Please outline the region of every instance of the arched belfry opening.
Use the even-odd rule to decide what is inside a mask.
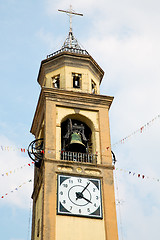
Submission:
[[[92,152],[92,131],[88,125],[80,120],[69,118],[62,122],[61,127],[61,159],[66,160],[76,161],[83,162],[93,162],[94,159],[95,161],[95,156]]]
[[[89,146],[91,146],[91,134],[92,134],[91,130],[84,122],[77,120],[68,118],[67,120],[62,123],[61,128],[61,142],[62,150],[74,152],[85,153],[89,153]]]

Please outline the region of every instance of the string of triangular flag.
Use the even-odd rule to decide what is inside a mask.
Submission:
[[[19,187],[20,188],[27,183],[33,182],[32,181],[32,179],[28,180],[28,181],[23,183],[12,190],[6,193],[0,197],[2,199],[3,199],[9,195],[11,193],[15,193],[13,192],[18,191]]]
[[[24,153],[28,152],[27,151],[27,149],[19,147],[7,146],[0,145],[0,150],[3,151],[16,151]]]
[[[120,144],[124,144],[126,141],[127,140],[129,139],[138,133],[143,133],[148,127],[152,127],[151,126],[154,122],[155,121],[158,119],[160,119],[160,114],[158,115],[148,122],[135,131],[133,132],[129,135],[125,137],[113,144],[110,145],[112,146],[107,146],[105,150],[107,149],[108,150]],[[22,153],[27,153],[27,149],[22,147],[18,147],[6,146],[0,145],[0,150],[3,151],[18,151]],[[50,150],[47,150],[48,153],[52,153],[59,152],[61,151]],[[97,155],[100,153],[96,152],[96,156]]]
[[[146,176],[145,174],[138,173],[131,171],[120,168],[115,168],[114,166],[114,170],[127,173],[132,176],[135,176],[142,179],[148,179],[157,180],[155,181],[160,182],[160,179],[158,178]],[[31,167],[34,163],[33,161],[30,163],[24,164],[24,165],[20,167],[13,170],[9,171],[5,173],[0,174],[0,176],[5,177],[5,176],[9,176],[10,174],[14,173],[19,170],[21,170],[25,167],[27,166]]]
[[[154,180],[158,182],[160,182],[160,179],[154,178],[149,177],[144,175],[145,174],[141,174],[130,171],[125,170],[120,168],[119,170],[119,168],[115,168],[116,172],[118,170],[122,172],[122,171],[129,174],[131,176],[135,176],[142,179],[150,179]],[[18,186],[12,190],[6,193],[1,196],[0,197],[2,199],[3,199],[9,195],[10,193],[14,193],[16,191],[24,185],[28,183],[32,182],[32,179],[31,179],[27,181],[22,183],[22,184]]]
[[[23,153],[27,153],[28,151],[28,149],[22,148],[18,148],[10,146],[4,146],[0,145],[0,151],[9,151],[7,152],[12,151],[17,151]],[[46,150],[47,153],[51,154],[56,153],[60,154],[64,151],[60,150]],[[44,154],[44,150],[40,150],[42,151],[40,152]],[[96,150],[95,154],[98,155],[98,153]]]
[[[127,173],[131,176],[137,177],[141,179],[148,179],[153,180],[159,182],[160,182],[160,179],[158,178],[146,176],[145,174],[138,173],[131,171],[130,171],[123,169],[119,168],[115,168],[114,170]]]
[[[115,168],[114,170],[127,173],[131,176],[137,177],[141,179],[149,179],[154,180],[158,182],[160,182],[160,179],[158,178],[146,176],[146,175],[138,173],[131,171],[126,170],[121,168]],[[28,180],[28,181],[23,183],[12,190],[2,195],[0,198],[3,199],[9,195],[9,194],[15,192],[16,190],[17,192],[19,188],[20,188],[27,183],[33,182],[32,181],[32,179]],[[29,167],[30,165],[31,167],[31,164],[28,164]],[[27,166],[28,165],[24,165],[25,166]],[[32,163],[34,163],[33,161]],[[21,167],[20,169],[22,169]],[[7,174],[6,176],[8,176]]]
[[[35,163],[33,162],[25,164],[24,165],[20,167],[13,170],[7,171],[9,172],[1,173],[0,172],[0,176],[4,177],[7,176],[11,175],[12,174],[17,172],[15,171],[18,171],[22,169],[27,166],[29,166],[29,167],[33,164]]]
[[[158,115],[144,125],[140,127],[140,128],[133,132],[129,135],[120,140],[113,144],[112,143],[110,148],[109,146],[105,148],[108,150],[111,149],[111,148],[116,146],[120,144],[123,144],[129,139],[138,133],[142,133],[149,127],[151,127],[154,122],[155,121],[159,119],[160,119],[160,114]]]

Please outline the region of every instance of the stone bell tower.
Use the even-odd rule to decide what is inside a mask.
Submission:
[[[38,82],[41,87],[41,92],[39,98],[31,129],[31,133],[34,135],[36,140],[31,143],[30,148],[30,154],[35,156],[35,164],[33,197],[32,236],[32,240],[98,240],[118,240],[118,235],[115,202],[112,159],[111,150],[106,148],[110,145],[110,139],[109,118],[108,114],[113,98],[113,97],[100,95],[100,86],[104,73],[101,68],[86,50],[81,49],[70,28],[69,34],[61,49],[47,56],[47,58],[41,62],[38,78]]]

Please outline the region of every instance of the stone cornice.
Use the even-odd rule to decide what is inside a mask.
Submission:
[[[44,115],[45,107],[45,101],[48,100],[53,101],[58,105],[75,108],[90,110],[94,111],[98,111],[99,108],[107,108],[109,109],[111,105],[114,98],[110,96],[98,95],[91,94],[80,92],[69,91],[60,89],[56,89],[43,87],[41,91],[37,106],[32,125],[31,129],[31,133],[35,135],[42,121],[42,116]]]
[[[62,103],[62,102],[66,103],[77,104],[89,105],[88,104],[94,107],[98,107],[105,106],[109,109],[112,103],[113,99],[113,97],[109,96],[100,95],[84,93],[85,92],[78,92],[70,91],[66,90],[49,88],[43,87],[42,90],[42,94],[44,94],[45,98],[49,98],[51,100]]]

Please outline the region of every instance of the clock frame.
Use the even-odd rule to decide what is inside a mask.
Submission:
[[[102,209],[102,203],[101,184],[101,180],[97,178],[91,178],[75,176],[67,175],[57,175],[57,214],[65,215],[69,215],[81,217],[85,217],[98,218],[102,219],[103,218]]]

